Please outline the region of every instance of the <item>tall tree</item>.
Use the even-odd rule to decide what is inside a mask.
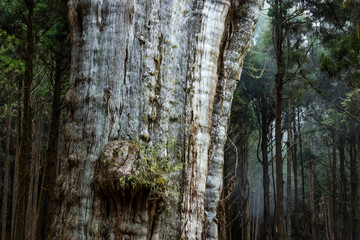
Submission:
[[[71,1],[69,7],[72,41],[72,61],[70,87],[66,100],[69,110],[69,122],[65,130],[66,142],[66,159],[60,178],[59,199],[61,204],[56,214],[52,235],[53,239],[72,238],[83,239],[87,237],[102,239],[126,238],[143,239],[199,239],[203,233],[207,239],[218,239],[216,213],[222,186],[223,150],[226,138],[226,131],[233,91],[240,74],[242,64],[261,5],[260,1],[230,1],[198,3],[194,1],[175,2],[169,1],[134,2],[114,1]],[[141,174],[136,178],[135,173],[146,167],[141,140],[147,142],[149,146],[162,149],[162,155],[155,158],[160,161],[172,152],[161,147],[168,144],[172,138],[178,140],[171,158],[174,164],[184,163],[181,174],[174,171],[171,178],[159,178],[158,185],[151,187],[141,180]],[[180,193],[177,198],[165,190],[169,190],[172,185],[175,193]]]
[[[36,239],[40,239],[41,235],[45,237],[49,235],[52,221],[54,217],[55,211],[57,204],[55,191],[59,157],[60,125],[62,116],[61,112],[63,108],[64,93],[64,89],[68,80],[68,73],[70,66],[69,30],[67,22],[67,8],[65,2],[54,1],[48,6],[52,12],[51,17],[53,22],[52,28],[45,34],[43,43],[45,50],[51,57],[50,62],[47,58],[42,60],[47,67],[50,77],[49,81],[52,88],[52,101],[49,132],[47,146],[43,168],[40,193],[39,196],[38,213],[36,235]]]
[[[10,156],[11,124],[12,102],[12,85],[14,73],[12,73],[12,77],[8,77],[7,89],[8,97],[6,115],[6,153],[5,151],[6,157],[5,155],[4,172],[5,170],[3,185],[4,183],[3,190],[3,195],[1,213],[1,238],[2,240],[6,240],[7,226],[7,215],[9,184],[9,174]]]
[[[26,43],[25,66],[25,71],[23,93],[23,115],[22,124],[21,145],[19,163],[19,170],[18,175],[19,183],[16,202],[16,210],[15,215],[16,215],[14,227],[14,240],[20,240],[25,239],[25,219],[29,188],[30,176],[29,170],[31,165],[32,127],[31,104],[30,93],[31,95],[31,86],[33,78],[33,69],[34,47],[33,31],[34,11],[34,0],[25,0],[25,6],[27,11],[26,22]]]
[[[285,227],[284,214],[284,192],[283,188],[284,184],[283,173],[282,140],[282,129],[281,125],[282,119],[282,111],[283,89],[283,84],[285,72],[285,63],[283,51],[284,31],[283,25],[284,17],[284,12],[282,0],[274,0],[274,43],[276,58],[277,72],[275,76],[275,151],[276,173],[276,189],[277,193],[276,202],[275,225],[276,229],[276,237],[280,240],[284,240],[286,231]]]

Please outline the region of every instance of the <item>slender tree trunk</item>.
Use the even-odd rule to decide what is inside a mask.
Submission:
[[[341,183],[340,190],[341,200],[341,204],[342,220],[341,229],[342,239],[344,240],[349,239],[349,237],[348,230],[349,232],[347,217],[347,190],[346,181],[345,160],[345,142],[344,138],[340,135],[339,140],[338,148],[339,152],[340,174],[340,179]]]
[[[259,227],[260,217],[260,196],[259,194],[255,194],[259,197],[257,197],[256,212],[256,219],[254,235],[254,240],[257,240],[258,238]],[[258,191],[260,191],[260,187],[258,187]],[[257,186],[260,186],[258,183]]]
[[[233,92],[241,72],[242,61],[250,44],[250,40],[261,5],[260,1],[142,1],[100,1],[70,0],[68,5],[72,39],[72,62],[70,88],[65,98],[69,111],[69,122],[65,130],[65,149],[66,155],[59,179],[58,197],[60,205],[56,212],[51,235],[51,239],[202,239],[218,239],[217,210],[223,183],[223,150],[226,138],[226,130]],[[136,170],[135,160],[140,163],[133,142],[145,141],[154,146],[162,146],[168,142],[173,138],[178,141],[171,159],[176,164],[183,163],[183,171],[172,175],[170,179],[175,193],[167,198],[156,198],[152,201],[146,186],[140,186],[136,189],[121,189],[119,181],[130,174],[131,169]],[[125,153],[116,160],[99,153],[111,148],[115,151]]]
[[[8,84],[7,91],[8,89],[8,95],[6,119],[6,137],[5,158],[4,169],[3,196],[2,203],[1,216],[2,222],[1,233],[2,231],[1,238],[2,240],[6,240],[6,236],[7,230],[6,231],[7,215],[8,197],[8,193],[9,187],[8,189],[9,181],[9,172],[10,154],[10,150],[11,128],[11,115],[12,107],[11,109],[12,101],[12,89],[13,77],[13,73],[11,79],[9,79]]]
[[[274,154],[273,135],[273,131],[274,129],[272,124],[271,123],[270,130],[270,144],[271,152],[271,166],[272,184],[273,191],[274,205],[275,208],[274,213],[276,217],[276,189],[275,172],[274,163],[275,161]]]
[[[268,151],[268,138],[269,127],[266,110],[262,111],[261,126],[262,127],[261,134],[261,146],[262,156],[263,176],[263,180],[264,202],[264,213],[263,211],[264,217],[264,238],[267,240],[271,240],[272,238],[271,224],[270,201],[270,191],[269,186],[270,188],[269,168]]]
[[[250,189],[248,175],[249,153],[249,134],[245,134],[248,135],[244,137],[245,141],[243,141],[241,162],[240,171],[241,194],[242,210],[241,208],[242,224],[242,239],[250,239],[251,235],[250,234],[251,227],[250,216]]]
[[[14,176],[12,192],[12,197],[11,218],[11,238],[9,239],[14,239],[15,230],[16,210],[17,203],[18,199],[17,197],[19,185],[19,163],[21,144],[21,140],[22,130],[21,132],[22,124],[22,103],[21,105],[22,97],[23,85],[23,81],[20,77],[18,84],[18,91],[19,97],[18,95],[17,117],[17,126],[16,149],[14,161]]]
[[[294,138],[293,149],[293,163],[294,183],[294,218],[295,222],[294,227],[294,238],[297,239],[299,234],[299,209],[298,182],[298,163],[297,158],[298,160],[297,152],[298,138],[297,129],[296,112],[297,112],[295,107],[294,109],[292,119],[293,119],[292,123],[293,123],[292,127],[293,127]],[[299,118],[298,121],[300,121]]]
[[[282,0],[275,0],[275,16],[276,22],[274,32],[275,36],[274,36],[277,66],[277,72],[275,76],[275,144],[276,152],[275,150],[276,162],[276,188],[277,192],[276,205],[276,216],[275,220],[276,230],[276,235],[278,240],[284,240],[286,233],[284,214],[284,192],[283,188],[284,184],[283,173],[282,141],[282,130],[281,126],[282,114],[282,104],[284,68],[284,64],[282,44],[283,40],[282,17]]]
[[[303,151],[302,146],[302,141],[301,126],[300,109],[299,107],[297,112],[298,120],[298,133],[299,145],[299,149],[301,168],[301,178],[302,188],[301,186],[302,194],[302,218],[303,228],[303,232],[305,232],[306,220],[305,216],[306,212],[305,197],[305,186],[304,167]]]
[[[51,223],[54,217],[56,206],[56,194],[55,190],[57,173],[59,140],[60,125],[61,109],[61,100],[62,78],[62,59],[56,59],[55,64],[54,85],[52,107],[51,120],[47,148],[44,165],[40,195],[39,202],[37,231],[36,235],[39,240],[41,235],[41,228],[44,221],[45,225],[45,231],[44,236],[48,236],[50,231]],[[46,206],[46,216],[43,218],[44,212]]]
[[[360,160],[360,132],[357,132],[356,137],[356,142],[357,146],[356,147],[354,143],[353,142],[351,147],[352,147],[353,151],[352,158],[350,158],[350,170],[351,192],[351,218],[352,236],[352,240],[358,240],[360,239],[359,218],[359,213],[358,215],[359,209],[358,210],[359,206],[358,200],[359,201],[358,193],[359,189],[358,176],[358,163]]]
[[[291,103],[289,98],[288,103],[288,123],[287,130],[288,134],[287,139],[287,188],[286,215],[286,238],[287,240],[291,240],[292,225],[291,220],[291,210],[292,206],[291,201],[291,172],[291,164],[292,160],[291,155],[292,157],[291,146],[292,136],[291,131],[292,133],[291,122],[291,118],[292,120],[291,113]]]
[[[325,224],[326,224],[328,231],[327,238],[330,240],[335,240],[335,236],[333,230],[332,231],[333,222],[332,215],[333,217],[332,206],[332,200],[330,196],[328,197],[326,197],[326,204],[327,220]]]
[[[30,172],[30,176],[29,191],[27,203],[25,225],[26,226],[25,233],[25,239],[35,240],[35,237],[38,202],[38,193],[39,179],[40,167],[42,144],[43,123],[42,112],[42,106],[36,106],[36,113],[34,119],[35,119],[33,127],[34,131],[34,138],[32,144],[32,160]]]
[[[327,211],[324,211],[325,226],[326,239],[329,240],[329,230],[328,219],[328,215]]]
[[[332,199],[331,204],[332,214],[331,218],[332,220],[331,222],[332,224],[331,228],[332,236],[333,234],[335,239],[338,234],[337,233],[337,178],[336,174],[337,166],[336,160],[337,162],[336,145],[336,137],[334,131],[332,134],[332,165],[331,169],[332,173]]]
[[[30,176],[29,172],[31,165],[32,158],[31,160],[32,127],[31,104],[31,86],[33,75],[33,56],[34,52],[33,39],[33,16],[34,4],[33,0],[25,0],[26,6],[28,11],[27,20],[27,24],[25,66],[23,105],[23,118],[22,125],[21,146],[19,162],[19,173],[18,177],[19,181],[18,191],[17,195],[16,214],[14,229],[14,240],[21,240],[25,238],[25,217],[29,190]]]
[[[311,217],[311,224],[312,236],[312,240],[316,240],[317,239],[316,220],[316,216],[315,197],[315,188],[314,169],[313,158],[312,155],[309,159],[309,171],[310,169],[309,176],[309,183],[310,199]],[[311,139],[310,141],[310,149],[312,148]]]

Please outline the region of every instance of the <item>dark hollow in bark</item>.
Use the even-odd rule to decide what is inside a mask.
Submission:
[[[147,164],[146,160],[140,158],[139,147],[134,143],[122,140],[117,140],[107,143],[102,149],[97,164],[95,177],[93,182],[95,191],[95,197],[94,212],[95,218],[100,219],[102,224],[100,228],[91,230],[95,237],[109,238],[113,239],[114,235],[118,239],[131,239],[138,237],[139,228],[145,228],[147,233],[146,239],[150,239],[159,232],[159,217],[166,205],[166,200],[164,196],[164,186],[160,183],[154,186],[146,182],[137,172]],[[117,219],[116,222],[110,220]]]

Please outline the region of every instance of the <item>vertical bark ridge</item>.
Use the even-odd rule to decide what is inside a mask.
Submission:
[[[213,106],[211,137],[212,141],[210,149],[211,153],[209,156],[209,167],[206,185],[205,202],[205,239],[218,239],[218,229],[217,212],[223,184],[224,147],[226,142],[227,135],[226,135],[234,90],[241,74],[242,66],[244,58],[251,44],[251,37],[256,25],[257,19],[262,5],[262,1],[248,1],[240,6],[238,2],[233,3],[229,16],[231,23],[231,28],[224,34],[230,34],[225,45],[220,59],[224,62],[219,65],[224,68],[217,71],[223,71],[223,77],[220,74],[215,99]]]
[[[185,228],[185,235],[191,237],[188,239],[200,239],[203,231],[204,197],[206,185],[206,178],[208,171],[208,163],[211,134],[213,105],[218,77],[217,76],[217,62],[220,52],[219,53],[222,38],[225,27],[225,20],[230,4],[228,1],[217,1],[215,2],[205,1],[202,11],[202,27],[198,36],[196,51],[192,85],[190,89],[191,131],[189,142],[189,152],[188,161],[186,167],[187,174],[186,178],[189,185],[185,191],[184,206],[185,210],[184,214]]]

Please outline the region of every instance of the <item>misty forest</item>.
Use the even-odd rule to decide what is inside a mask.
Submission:
[[[1,240],[281,240],[300,239],[323,240],[360,240],[360,0],[4,0],[0,0],[0,220]]]

